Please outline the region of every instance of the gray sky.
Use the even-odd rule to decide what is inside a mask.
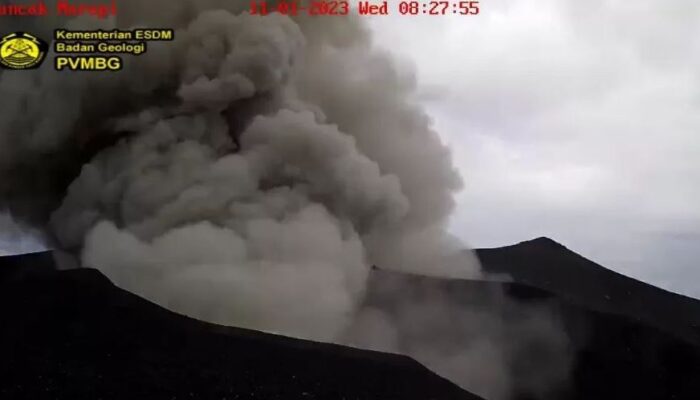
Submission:
[[[21,227],[11,218],[7,212],[0,212],[0,256],[40,251],[44,249],[40,239],[40,233],[28,227]]]
[[[451,229],[472,246],[497,246],[541,236],[549,236],[575,251],[620,272],[684,294],[700,297],[700,120],[700,3],[695,0],[503,0],[482,2],[480,16],[392,16],[371,18],[378,43],[415,65],[421,88],[421,101],[427,105],[439,131],[454,150],[455,161],[467,182]]]

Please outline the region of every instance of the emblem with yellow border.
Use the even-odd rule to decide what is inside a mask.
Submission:
[[[30,34],[22,32],[15,32],[2,37],[0,44],[0,66],[6,69],[21,70],[38,68],[43,62],[46,56],[48,49],[48,44],[40,39]]]

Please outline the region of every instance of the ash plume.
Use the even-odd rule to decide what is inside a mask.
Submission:
[[[119,19],[104,21],[77,19],[68,22],[71,28],[175,27],[174,42],[149,43],[148,53],[125,60],[124,70],[115,74],[60,73],[48,68],[22,73],[3,72],[0,79],[0,208],[9,208],[15,217],[47,231],[53,237],[51,245],[80,254],[82,266],[98,268],[117,284],[173,310],[205,320],[320,340],[373,346],[349,333],[368,313],[362,309],[371,264],[387,269],[454,278],[480,277],[477,259],[464,256],[463,245],[446,233],[446,223],[453,207],[453,194],[463,183],[451,163],[450,153],[433,130],[427,114],[411,100],[416,80],[400,72],[388,56],[373,47],[370,36],[357,18],[292,18],[275,14],[264,17],[247,15],[247,1],[120,1]],[[491,369],[478,371],[474,360],[507,351],[504,340],[478,319],[463,316],[459,324],[485,330],[452,340],[466,349],[462,359],[441,359],[431,348],[431,337],[421,337],[419,346],[396,348],[391,337],[408,331],[404,323],[389,320],[374,325],[375,340],[386,338],[383,350],[408,352],[464,385],[503,385],[510,377],[504,361],[493,362]],[[421,307],[448,308],[447,302],[403,302],[401,289],[392,294],[409,315]],[[481,390],[505,398],[507,390]]]

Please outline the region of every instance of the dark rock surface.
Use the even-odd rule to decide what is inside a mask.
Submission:
[[[696,328],[700,320],[700,301],[663,290],[609,270],[571,251],[550,239],[541,238],[508,247],[478,250],[477,254],[486,271],[511,274],[515,282],[501,284],[511,297],[538,299],[558,309],[574,348],[575,356],[570,384],[566,395],[560,395],[557,399],[617,400],[622,399],[648,400],[655,399],[700,399],[700,350]],[[539,288],[540,295],[533,294],[534,288]],[[529,285],[530,289],[523,289],[523,284]]]
[[[439,293],[449,298],[451,303],[460,305],[466,312],[488,312],[496,315],[507,325],[528,313],[529,307],[533,307],[545,315],[553,316],[565,332],[570,342],[566,351],[571,355],[570,373],[567,382],[552,382],[553,386],[545,393],[537,393],[527,389],[529,382],[522,382],[520,377],[535,376],[528,368],[542,368],[544,360],[553,358],[545,346],[532,338],[520,338],[513,334],[512,340],[529,340],[533,348],[514,356],[509,365],[514,378],[514,400],[620,400],[624,399],[645,400],[679,399],[696,400],[700,391],[700,348],[677,335],[640,321],[634,317],[597,311],[563,299],[550,292],[517,283],[490,282],[467,280],[452,280],[400,274],[384,271],[374,271],[378,281],[402,281],[401,289],[407,293]],[[370,304],[380,302],[370,294]]]
[[[498,248],[477,250],[477,255],[486,271],[498,273],[506,273],[512,276],[515,282],[546,290],[569,302],[593,310],[625,316],[659,328],[700,345],[700,301],[664,290],[612,271],[581,256],[549,238],[540,238],[510,246]]]
[[[56,269],[54,254],[53,252],[40,252],[16,256],[0,256],[0,284],[2,284],[14,281],[19,281],[34,276],[40,276]]]
[[[344,399],[419,400],[477,399],[437,376],[409,358],[287,338],[242,329],[219,327],[174,314],[112,285],[105,277],[95,270],[52,271],[52,257],[48,252],[25,256],[0,258],[0,399]],[[511,274],[513,282],[490,282],[429,278],[374,270],[373,283],[399,279],[421,288],[433,287],[462,307],[484,309],[510,319],[519,309],[505,306],[502,300],[546,309],[559,318],[571,344],[573,363],[569,381],[545,396],[517,389],[515,399],[580,400],[655,400],[700,398],[700,353],[696,329],[700,320],[700,302],[653,287],[614,272],[592,262],[549,239],[542,238],[512,246],[476,251],[487,271]],[[519,359],[515,364],[528,365],[528,359]]]
[[[479,399],[434,374],[410,358],[294,339],[204,323],[172,313],[116,287],[97,271],[87,269],[52,272],[43,267],[50,265],[48,255],[36,255],[0,259],[0,338],[0,399],[65,399],[69,400],[128,399],[235,399],[292,400],[296,399],[437,400],[447,399],[474,400]],[[17,269],[35,262],[32,274],[20,274]]]

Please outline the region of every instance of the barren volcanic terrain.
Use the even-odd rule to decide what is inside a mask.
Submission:
[[[0,397],[15,399],[188,399],[417,399],[478,399],[409,358],[282,337],[248,330],[217,326],[177,315],[112,285],[99,271],[88,269],[55,271],[51,252],[0,258],[0,316],[3,328],[0,332]],[[538,305],[559,316],[572,346],[573,362],[570,379],[546,394],[518,391],[516,378],[515,399],[696,399],[700,389],[700,349],[697,344],[697,324],[700,319],[700,302],[662,290],[611,271],[580,256],[552,240],[542,238],[508,247],[476,251],[486,270],[511,274],[514,282],[496,282],[440,279],[373,270],[367,302],[373,303],[377,285],[388,280],[399,280],[409,287],[436,289],[465,308],[487,309],[503,318],[511,318],[501,304],[490,303],[493,292],[501,292],[512,302]],[[513,360],[513,373],[517,376],[530,357],[539,357],[535,349]]]

